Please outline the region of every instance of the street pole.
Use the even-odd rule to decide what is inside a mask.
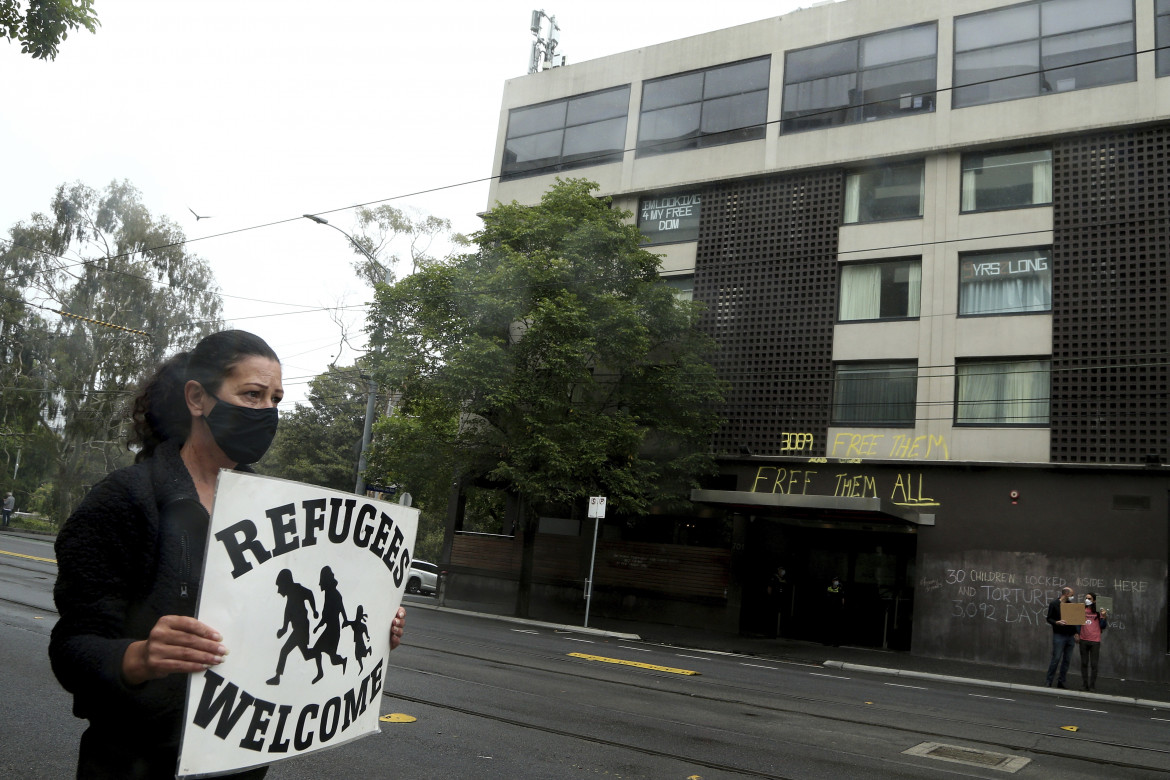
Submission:
[[[585,615],[583,627],[588,628],[593,584],[598,532],[600,524],[605,515],[606,496],[598,496],[589,498],[589,509],[588,516],[595,519],[589,576],[586,582],[586,591],[585,595],[586,603]]]
[[[367,466],[367,454],[371,440],[373,418],[374,420],[377,385],[371,377],[362,374],[362,378],[368,380],[368,394],[361,448],[358,463],[354,494],[365,495],[365,487],[364,472]]]
[[[377,386],[372,377],[362,374],[361,378],[368,381],[368,394],[361,448],[358,461],[354,493],[358,495],[365,495],[365,485],[364,472],[367,466],[367,455],[372,435],[372,427],[375,411]],[[325,218],[305,213],[304,217],[316,223],[331,227],[344,235],[354,247],[375,264],[380,265],[376,258],[372,255],[351,235],[337,226],[331,224]]]

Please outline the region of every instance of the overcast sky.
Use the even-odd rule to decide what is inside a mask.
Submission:
[[[186,230],[191,250],[209,262],[224,295],[228,323],[260,334],[282,356],[288,402],[302,400],[309,380],[338,355],[338,329],[325,314],[289,311],[362,303],[368,295],[351,271],[352,254],[343,235],[298,217],[305,212],[326,213],[331,222],[352,233],[354,205],[379,201],[448,218],[463,232],[476,231],[486,201],[504,80],[526,74],[531,41],[529,0],[459,0],[449,3],[407,3],[400,0],[164,0],[95,0],[101,25],[96,34],[75,31],[62,45],[56,61],[32,60],[14,44],[0,41],[0,79],[6,100],[0,126],[4,165],[0,190],[0,237],[16,222],[47,208],[57,185],[78,180],[99,189],[115,179],[127,179],[139,189],[152,214],[169,216]],[[556,17],[569,64],[783,14],[809,3],[792,0],[683,0],[643,3],[608,0],[552,0],[543,10]],[[347,318],[360,337],[362,309],[352,309]],[[338,364],[352,363],[354,352],[342,351]],[[212,217],[198,222],[188,209]]]

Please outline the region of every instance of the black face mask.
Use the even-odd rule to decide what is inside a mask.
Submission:
[[[251,464],[259,460],[271,445],[278,426],[278,413],[276,407],[254,408],[234,405],[217,398],[217,403],[205,418],[215,442],[228,458],[241,464]]]

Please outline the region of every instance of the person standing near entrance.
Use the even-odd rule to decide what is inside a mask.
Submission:
[[[1079,637],[1081,664],[1082,687],[1085,691],[1094,692],[1098,669],[1099,654],[1102,632],[1108,627],[1106,611],[1098,610],[1096,593],[1086,593],[1085,602],[1085,623],[1080,629]]]
[[[1046,679],[1047,686],[1051,688],[1056,677],[1056,687],[1062,689],[1066,688],[1066,677],[1079,631],[1079,627],[1067,624],[1061,617],[1061,604],[1073,602],[1075,590],[1067,586],[1062,589],[1061,597],[1049,603],[1046,620],[1052,626],[1053,632],[1052,653]],[[1058,665],[1060,673],[1057,677]]]
[[[767,593],[770,607],[774,616],[775,638],[781,638],[786,620],[785,611],[786,604],[788,597],[788,582],[786,578],[786,568],[778,565],[770,578],[767,588]]]
[[[15,507],[15,499],[12,492],[10,490],[4,499],[2,507],[3,525],[5,527],[9,526],[11,517]]]
[[[826,588],[822,616],[824,623],[824,644],[836,647],[840,646],[845,626],[845,590],[838,576],[833,576],[830,585]]]

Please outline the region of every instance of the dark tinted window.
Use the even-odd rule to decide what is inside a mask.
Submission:
[[[937,61],[937,26],[931,23],[818,46],[788,53],[785,62],[785,81],[782,114],[784,133],[874,120],[934,110]]]
[[[956,18],[953,106],[957,108],[1136,80],[1133,0],[1043,0]]]
[[[647,82],[643,85],[643,96],[639,124],[637,155],[644,156],[763,138],[766,120],[770,57],[765,57]]]
[[[552,173],[562,170],[611,162],[620,161],[624,148],[630,89],[629,85],[510,111],[502,171],[503,177]]]

